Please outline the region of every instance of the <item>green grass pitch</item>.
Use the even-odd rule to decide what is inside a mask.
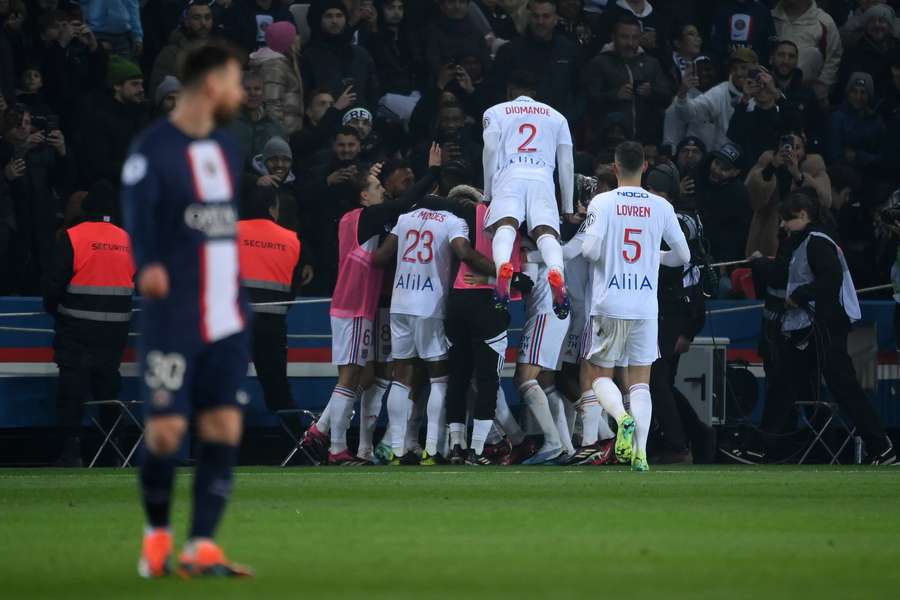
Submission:
[[[135,571],[142,526],[135,471],[0,470],[0,598],[277,598],[456,599],[532,598],[651,599],[810,598],[900,598],[900,468],[656,468],[646,475],[615,468],[396,468],[239,469],[234,497],[218,537],[231,558],[254,566],[256,580],[224,581],[140,580]],[[186,530],[190,470],[179,471],[174,522],[179,545]]]

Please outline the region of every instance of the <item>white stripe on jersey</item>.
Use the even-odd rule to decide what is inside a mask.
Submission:
[[[200,306],[201,330],[204,340],[212,343],[244,330],[244,321],[238,305],[239,289],[238,251],[235,238],[206,240],[201,249],[201,274]],[[188,159],[197,196],[202,203],[221,203],[233,201],[233,185],[227,162],[219,144],[211,139],[191,143],[188,147]]]
[[[468,227],[463,220],[448,212],[419,209],[401,216],[391,233],[398,237],[397,266],[393,285],[390,314],[401,314],[432,318],[443,318],[446,298],[451,286],[451,271],[454,255],[450,242],[456,238],[468,239]]]

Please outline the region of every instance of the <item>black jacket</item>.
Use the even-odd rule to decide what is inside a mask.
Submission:
[[[92,103],[94,108],[85,118],[74,142],[78,155],[79,182],[85,189],[98,180],[103,179],[117,183],[132,140],[148,123],[150,118],[148,107],[143,104],[127,104],[116,101],[111,95],[98,94]]]
[[[322,87],[330,89],[336,99],[348,85],[353,85],[353,91],[357,96],[357,105],[364,106],[374,111],[381,94],[375,64],[367,50],[361,46],[353,45],[351,39],[352,34],[347,27],[341,35],[331,36],[323,32],[319,26],[312,27],[312,38],[308,46],[303,50],[300,69],[305,89],[312,90]]]
[[[557,34],[548,42],[537,39],[529,33],[509,42],[501,47],[497,54],[492,71],[492,78],[496,83],[496,101],[501,102],[506,100],[506,84],[510,75],[517,70],[528,70],[536,76],[538,85],[536,99],[553,107],[574,123],[576,115],[576,93],[580,63],[578,47],[566,37]]]
[[[742,177],[739,176],[723,184],[714,184],[707,182],[699,187],[698,207],[703,224],[705,236],[709,244],[709,252],[716,261],[725,261],[745,258],[745,247],[750,224],[753,214],[749,201],[749,197]]]

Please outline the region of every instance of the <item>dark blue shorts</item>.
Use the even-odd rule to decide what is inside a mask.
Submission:
[[[194,412],[227,406],[242,408],[249,402],[249,395],[242,389],[246,378],[249,360],[249,331],[245,331],[210,344],[185,344],[179,341],[176,336],[159,336],[149,332],[139,348],[139,372],[141,392],[145,414],[149,416],[166,415],[181,415],[188,416]]]

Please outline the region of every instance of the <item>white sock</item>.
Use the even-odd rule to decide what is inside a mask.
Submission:
[[[380,378],[375,380],[374,384],[364,391],[360,405],[360,439],[359,443],[358,454],[363,454],[373,450],[374,445],[373,438],[373,434],[382,409],[383,401],[383,397],[389,385],[388,381]]]
[[[458,445],[465,451],[467,448],[467,439],[466,425],[462,423],[452,423],[449,425],[450,435],[450,444],[451,448]]]
[[[412,403],[409,397],[410,389],[406,386],[395,381],[391,385],[387,398],[388,422],[388,438],[395,456],[399,457],[405,455],[405,443],[407,425],[412,408]]]
[[[439,440],[444,436],[444,430],[446,425],[445,420],[446,413],[445,408],[445,403],[448,381],[449,377],[431,378],[431,389],[428,399],[426,411],[427,417],[427,424],[425,450],[433,456],[437,453]]]
[[[631,413],[635,421],[635,440],[638,452],[645,454],[652,418],[652,401],[649,386],[646,384],[637,384],[630,387],[631,409]]]
[[[351,415],[357,395],[356,390],[341,386],[335,386],[329,403],[331,410],[330,447],[329,452],[333,454],[339,454],[347,449],[346,434],[348,428]]]
[[[471,446],[477,455],[482,455],[486,440],[493,424],[493,419],[487,420],[482,420],[474,419],[473,424],[472,441]]]
[[[316,426],[317,430],[326,435],[328,435],[330,431],[331,413],[332,403],[330,398],[329,401],[320,416],[316,422]]]
[[[503,225],[497,229],[494,233],[492,241],[492,256],[495,264],[497,276],[499,274],[500,266],[505,263],[510,261],[517,233],[514,227],[507,225]]]
[[[602,414],[598,426],[598,437],[600,441],[603,441],[615,438],[615,432],[610,427],[607,413],[601,410]]]
[[[566,418],[565,402],[561,395],[555,387],[543,389],[548,398],[549,404],[559,435],[562,446],[565,452],[574,456],[575,450],[572,442],[572,438]]]
[[[592,388],[600,405],[608,413],[618,422],[625,416],[626,411],[623,405],[621,392],[612,379],[607,377],[602,377],[594,380],[592,384]]]
[[[557,269],[562,274],[564,271],[564,264],[562,248],[559,241],[554,235],[548,234],[543,234],[535,241],[543,261],[549,270]]]
[[[409,416],[406,433],[405,447],[407,451],[415,449],[419,447],[419,434],[423,411],[421,402],[416,403],[412,403],[411,411]]]
[[[555,422],[550,411],[548,399],[536,380],[530,380],[523,383],[519,389],[523,401],[528,407],[540,428],[544,436],[544,445],[550,447],[556,447],[561,446],[559,435]]]
[[[582,417],[582,446],[587,446],[592,445],[597,442],[599,422],[602,421],[603,411],[598,402],[595,393],[592,391],[583,393],[578,404],[578,410]]]
[[[498,444],[502,442],[504,437],[504,433],[502,429],[497,424],[496,420],[493,420],[491,429],[486,440],[486,445],[494,445]]]
[[[524,440],[525,435],[509,408],[502,387],[498,389],[495,417],[506,434],[507,438],[513,446],[520,444]]]

